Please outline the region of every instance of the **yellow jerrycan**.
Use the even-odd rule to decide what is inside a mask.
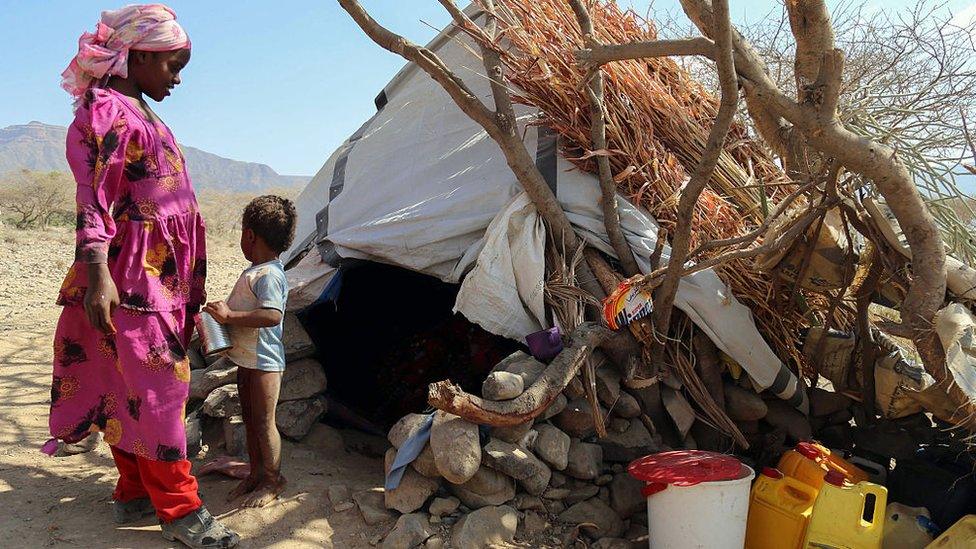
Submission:
[[[976,547],[976,515],[969,514],[960,519],[934,541],[925,548],[927,549],[970,549]]]
[[[803,547],[807,549],[881,549],[887,496],[887,488],[867,482],[861,482],[853,485],[845,482],[844,475],[837,471],[830,471],[825,475],[823,484],[817,497],[807,529]]]
[[[746,532],[745,549],[801,549],[809,520],[818,494],[818,490],[773,468],[765,468],[752,487]]]
[[[836,455],[832,454],[830,450],[819,444],[811,442],[801,442],[796,445],[795,449],[785,452],[776,467],[786,475],[797,479],[817,489],[823,484],[825,474],[829,471],[836,471],[842,474],[848,481],[855,484],[869,479],[868,474],[856,466]]]

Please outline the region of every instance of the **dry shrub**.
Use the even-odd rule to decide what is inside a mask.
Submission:
[[[292,188],[272,188],[259,191],[242,192],[229,189],[209,189],[198,192],[198,200],[202,214],[206,223],[208,237],[214,240],[233,242],[239,237],[241,218],[245,206],[256,197],[262,195],[273,194],[292,199],[297,195],[298,189]]]
[[[39,228],[55,225],[65,225],[74,223],[75,211],[73,199],[75,184],[70,175],[60,172],[39,172],[27,170],[23,170],[4,176],[0,181],[0,220],[7,220],[19,229]]]

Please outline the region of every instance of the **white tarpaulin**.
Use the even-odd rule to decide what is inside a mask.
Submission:
[[[546,325],[543,299],[545,228],[508,167],[500,149],[477,124],[464,115],[436,83],[414,66],[407,65],[377,98],[378,112],[331,156],[296,200],[299,215],[295,246],[283,256],[286,261],[312,246],[312,250],[288,275],[293,291],[288,306],[308,305],[318,297],[326,279],[343,258],[363,259],[400,266],[453,283],[463,282],[455,309],[489,331],[518,340]],[[781,363],[757,331],[750,310],[738,302],[710,269],[683,279],[674,302],[724,351],[739,363],[762,388],[768,388],[805,412],[807,402],[795,376]],[[557,153],[555,136],[533,124],[534,113],[523,107],[517,114],[527,150],[536,154],[537,164],[576,229],[588,243],[607,253],[613,253],[604,231],[597,178],[577,170]],[[429,45],[486,104],[491,104],[490,91],[480,60],[458,42],[471,40],[442,34]],[[657,233],[657,223],[643,211],[619,197],[623,228],[643,271],[647,272]]]

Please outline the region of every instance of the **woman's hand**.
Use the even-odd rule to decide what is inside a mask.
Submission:
[[[210,302],[204,307],[203,311],[211,315],[218,323],[225,324],[231,315],[231,310],[227,304],[223,301],[216,301],[214,302]]]
[[[116,334],[116,329],[112,321],[112,315],[114,311],[120,304],[119,294],[106,264],[102,263],[88,264],[88,285],[84,299],[84,307],[86,315],[92,327],[107,334]]]

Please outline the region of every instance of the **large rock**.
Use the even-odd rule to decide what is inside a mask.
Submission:
[[[555,399],[538,418],[539,421],[547,420],[562,412],[565,408],[568,402],[568,400],[563,393],[559,393]]]
[[[620,387],[621,379],[620,373],[613,367],[608,365],[597,369],[595,377],[597,395],[600,402],[609,409],[614,407],[621,393]]]
[[[542,493],[550,483],[551,471],[548,466],[531,453],[517,446],[493,438],[483,449],[485,464],[519,481],[529,494],[538,495]]]
[[[646,499],[641,492],[643,483],[632,477],[627,472],[615,474],[609,486],[610,494],[610,506],[622,519],[627,519],[646,508]]]
[[[288,363],[282,377],[278,402],[310,398],[325,391],[327,386],[326,374],[321,364],[313,359],[304,359]]]
[[[623,432],[609,431],[607,436],[596,441],[603,449],[603,458],[608,461],[617,462],[629,462],[645,455],[661,450],[662,448],[659,442],[653,438],[640,419],[631,419],[627,429]]]
[[[289,439],[298,441],[305,437],[326,411],[326,400],[319,396],[314,398],[281,402],[276,407],[276,424],[279,431],[282,435]]]
[[[612,410],[614,414],[622,418],[638,418],[642,413],[640,405],[636,398],[625,392],[621,392]]]
[[[390,430],[388,434],[388,440],[397,449],[420,428],[425,421],[427,416],[423,414],[407,414],[396,423]],[[411,467],[422,475],[429,478],[440,478],[440,473],[437,468],[435,463],[433,451],[429,443],[426,443],[421,452],[410,465]]]
[[[768,409],[766,404],[759,395],[752,391],[745,389],[733,383],[725,383],[724,388],[724,393],[726,406],[726,410],[731,419],[738,421],[753,421],[761,419],[766,416]]]
[[[410,413],[404,416],[391,427],[388,433],[388,440],[397,449],[415,432],[419,429],[426,420],[427,415]]]
[[[203,369],[208,366],[208,362],[203,355],[199,345],[199,338],[195,337],[187,348],[186,351],[190,364],[191,370]]]
[[[558,515],[558,521],[573,525],[585,523],[591,523],[597,526],[596,537],[618,537],[624,532],[625,528],[623,521],[612,508],[598,498],[594,498],[573,505]]]
[[[562,412],[553,417],[552,422],[558,427],[572,437],[581,438],[585,438],[595,434],[595,430],[594,419],[591,406],[587,400],[581,398],[570,401]],[[599,411],[602,417],[606,417],[606,411],[601,408]]]
[[[566,468],[568,461],[568,457],[571,439],[568,435],[559,429],[549,424],[538,424],[536,428],[538,435],[535,442],[534,449],[535,453],[544,461],[556,470],[561,471]]]
[[[454,549],[481,549],[495,545],[504,545],[512,543],[518,527],[518,515],[514,508],[507,506],[492,506],[479,509],[463,517],[453,528],[451,542]]]
[[[589,483],[580,483],[579,485],[571,489],[569,494],[561,500],[567,505],[573,505],[580,502],[597,496],[600,491],[600,487]]]
[[[307,333],[295,314],[286,312],[283,319],[282,336],[282,341],[284,346],[286,363],[289,363],[289,368],[291,362],[312,356],[315,352],[315,347]]]
[[[241,407],[237,385],[225,385],[214,390],[208,394],[201,409],[204,414],[213,417],[218,417],[223,418],[241,414]]]
[[[809,421],[805,416],[790,405],[785,401],[777,399],[767,402],[768,410],[766,416],[762,419],[774,427],[785,432],[794,442],[799,441],[803,441],[812,439],[812,429]]]
[[[489,506],[502,505],[515,497],[515,481],[504,474],[483,465],[470,480],[462,484],[448,484],[448,489],[466,506],[473,509]]]
[[[529,355],[521,351],[517,351],[499,363],[493,368],[493,372],[504,371],[518,375],[522,377],[524,389],[530,387],[538,378],[546,368],[545,364],[538,361]]]
[[[521,480],[537,474],[541,468],[548,468],[541,461],[532,454],[524,449],[513,444],[498,440],[493,438],[483,449],[483,459],[485,464],[517,480]]]
[[[413,549],[422,543],[434,533],[428,520],[427,516],[421,513],[403,514],[397,521],[394,527],[385,538],[382,545],[382,549]]]
[[[488,400],[499,401],[510,400],[520,395],[524,389],[524,383],[522,377],[514,373],[503,371],[497,371],[488,375],[482,385],[482,396]]]
[[[411,513],[421,508],[429,497],[437,490],[439,485],[437,481],[426,477],[407,466],[397,488],[384,491],[384,500],[387,508],[396,510],[402,513]],[[397,451],[391,448],[387,452],[385,458],[385,473],[388,475],[396,456]]]
[[[225,358],[221,358],[216,362],[202,369],[191,370],[191,375],[189,391],[189,399],[206,399],[209,394],[214,390],[225,385],[236,383],[237,375],[237,365]]]
[[[569,450],[567,466],[564,471],[567,475],[575,478],[585,480],[595,480],[600,474],[602,469],[603,457],[603,451],[600,445],[581,442],[577,439],[572,439]]]
[[[456,484],[463,484],[473,477],[478,471],[482,458],[478,426],[457,416],[438,410],[435,414],[431,430],[430,445],[433,451],[435,464],[441,475],[450,482]]]
[[[224,432],[225,450],[228,455],[242,457],[247,456],[247,435],[243,417],[239,415],[224,418],[223,425]]]
[[[533,422],[532,420],[512,426],[498,427],[491,428],[491,436],[500,440],[514,444],[519,444],[533,427]]]
[[[185,427],[187,450],[187,456],[192,458],[198,454],[202,449],[203,429],[202,421],[198,412],[194,411],[186,416],[185,422]]]
[[[352,497],[363,516],[365,523],[371,526],[394,520],[396,515],[385,507],[383,490],[381,487],[369,490],[355,493]]]
[[[454,497],[447,498],[434,498],[430,505],[428,510],[430,515],[440,517],[453,514],[460,505],[460,501]]]

